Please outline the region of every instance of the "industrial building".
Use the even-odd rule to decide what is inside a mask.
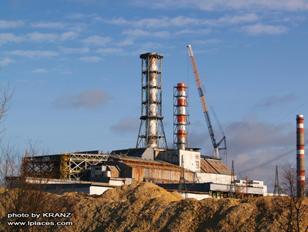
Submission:
[[[218,156],[219,146],[223,140],[216,142],[205,103],[205,99],[202,89],[198,87],[208,125],[214,148],[217,154],[213,156],[203,156],[199,148],[189,148],[188,143],[188,137],[187,128],[189,123],[187,87],[186,83],[177,83],[174,88],[174,95],[173,114],[174,124],[173,139],[174,147],[168,148],[163,124],[162,103],[162,62],[163,56],[157,53],[146,53],[140,55],[141,61],[141,108],[140,125],[135,148],[115,150],[109,153],[98,151],[91,151],[39,156],[26,156],[23,160],[22,171],[28,182],[34,184],[43,184],[47,191],[79,191],[94,194],[100,194],[109,188],[137,181],[146,181],[155,183],[171,191],[176,190],[199,199],[207,197],[224,197],[236,194],[241,194],[254,196],[267,194],[266,185],[261,181],[238,180],[236,176],[223,162]],[[192,49],[189,54],[193,56]],[[197,64],[193,63],[195,69]],[[48,180],[43,182],[39,180]]]

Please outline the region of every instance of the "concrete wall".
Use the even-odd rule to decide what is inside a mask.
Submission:
[[[130,178],[125,179],[115,178],[110,178],[108,183],[112,186],[121,186],[125,184],[130,184],[131,182],[132,181],[128,179]]]
[[[48,192],[58,193],[71,192],[79,192],[88,194],[92,195],[97,194],[95,195],[100,195],[102,194],[109,189],[111,189],[114,187],[98,186],[87,184],[47,184],[44,186],[44,190]]]
[[[199,172],[200,170],[200,153],[201,152],[197,151],[179,150],[180,158],[180,165],[184,165],[184,168],[194,172]]]
[[[208,198],[212,198],[209,194],[205,194],[204,192],[204,194],[188,193],[180,193],[181,196],[185,199],[190,198],[198,200],[202,200]]]
[[[88,194],[93,195],[100,195],[104,193],[106,191],[113,188],[109,187],[99,186],[90,186],[89,189]]]
[[[230,184],[231,182],[231,175],[216,174],[210,173],[196,173],[196,178],[198,183],[202,183],[211,182],[221,184]]]
[[[150,147],[146,149],[142,155],[142,159],[149,160],[154,160],[155,156],[154,158],[154,149],[151,147]]]
[[[158,156],[156,157],[158,161],[159,160],[165,161],[176,165],[179,165],[179,158],[178,151],[176,150],[165,150],[167,151],[163,151],[159,152]]]

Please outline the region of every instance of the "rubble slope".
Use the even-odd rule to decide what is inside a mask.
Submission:
[[[183,199],[178,193],[171,193],[151,183],[135,183],[128,186],[124,186],[109,190],[102,195],[98,196],[91,196],[80,193],[65,193],[61,195],[34,191],[24,191],[20,194],[17,190],[8,190],[0,194],[0,208],[1,226],[0,231],[6,229],[6,214],[15,210],[22,212],[72,212],[72,226],[53,227],[53,231],[108,231],[112,232],[117,231],[179,231],[183,232],[190,231],[243,231],[247,232],[252,231],[283,231],[288,225],[288,207],[283,207],[288,205],[288,198],[280,198],[262,197],[250,199],[206,199],[199,201],[192,199]],[[306,228],[308,224],[308,216],[306,211],[301,224],[302,229]],[[48,227],[32,227],[30,231],[48,231]],[[303,204],[307,207],[308,203],[306,198]],[[22,195],[22,200],[18,198],[18,195]],[[22,230],[27,231],[27,228],[23,227]],[[16,201],[21,204],[16,206]]]

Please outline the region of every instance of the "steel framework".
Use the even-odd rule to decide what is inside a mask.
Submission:
[[[162,90],[161,92],[162,80],[161,76],[162,70],[162,62],[163,56],[156,53],[146,53],[140,55],[141,61],[141,114],[140,121],[141,119],[138,135],[136,146],[137,148],[148,147],[154,147],[167,148],[167,143],[162,120],[163,120],[162,111]]]
[[[50,178],[54,178],[74,180],[79,180],[82,173],[85,170],[90,166],[95,165],[101,164],[107,161],[109,157],[109,154],[101,153],[97,154],[79,153],[69,153],[65,154],[55,155],[41,156],[37,156],[25,157],[23,160],[22,169],[25,176],[33,177]]]

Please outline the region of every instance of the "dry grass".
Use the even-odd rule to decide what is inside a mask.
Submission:
[[[183,232],[190,231],[243,231],[247,232],[252,231],[281,231],[281,226],[285,223],[284,210],[276,202],[282,202],[288,200],[285,198],[278,198],[262,197],[248,200],[228,199],[205,199],[201,201],[190,199],[182,199],[181,196],[175,193],[171,193],[151,183],[141,183],[121,187],[109,190],[100,196],[93,196],[77,193],[67,193],[60,195],[44,193],[41,199],[44,204],[43,210],[48,209],[52,209],[51,205],[56,205],[55,210],[68,211],[73,212],[73,226],[67,227],[61,227],[61,231],[136,231],[179,231]],[[3,217],[9,209],[9,199],[13,191],[0,194],[0,216]],[[303,231],[308,224],[308,215],[306,215],[305,220],[302,227]],[[307,198],[303,204],[308,205]],[[36,231],[43,231],[38,227]],[[54,227],[52,231],[56,231]]]

